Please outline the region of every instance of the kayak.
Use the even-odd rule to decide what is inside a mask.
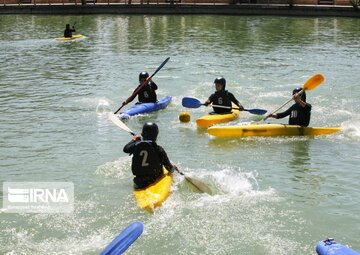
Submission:
[[[135,221],[124,229],[100,254],[101,255],[116,255],[123,254],[137,239],[142,233],[144,228],[143,224],[139,221]]]
[[[71,37],[67,37],[55,38],[56,40],[63,41],[68,41],[77,39],[81,38],[85,38],[86,37],[80,34],[76,34]]]
[[[240,111],[238,110],[232,110],[232,112],[231,113],[219,114],[209,114],[201,117],[196,120],[196,122],[199,127],[206,128],[211,126],[215,124],[229,122],[239,117],[240,113]]]
[[[153,184],[143,189],[135,189],[134,191],[134,195],[137,202],[138,207],[142,208],[148,211],[151,211],[156,207],[160,206],[167,198],[169,196],[173,178],[171,174],[164,168],[164,176],[162,177],[157,181]]]
[[[132,107],[125,111],[119,114],[119,117],[121,120],[128,119],[132,116],[144,113],[147,113],[160,110],[165,109],[170,102],[171,102],[172,98],[171,96],[167,96],[154,103],[139,103],[132,106]]]
[[[319,242],[316,247],[316,251],[318,255],[360,255],[360,253],[347,247],[347,246],[341,244],[334,241],[335,240],[331,238]]]
[[[221,126],[211,127],[207,130],[210,135],[218,137],[238,137],[261,136],[311,136],[331,134],[339,131],[342,129],[339,127],[304,127],[296,125],[274,124],[247,124],[249,125],[227,126]]]

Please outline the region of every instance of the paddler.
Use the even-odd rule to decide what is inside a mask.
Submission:
[[[72,36],[72,32],[76,32],[74,26],[71,28],[70,29],[70,24],[66,24],[66,27],[64,31],[64,37],[67,38],[71,38]]]
[[[171,173],[177,169],[176,165],[171,163],[165,151],[161,146],[157,145],[156,141],[159,131],[158,127],[155,123],[149,122],[144,124],[142,131],[141,136],[137,135],[133,136],[132,140],[128,144],[127,143],[123,149],[125,153],[133,154],[132,161],[132,172],[135,176],[134,180],[134,188],[137,189],[144,188],[152,184],[156,181],[163,176],[163,166]]]
[[[152,80],[152,79],[147,80],[149,76],[149,74],[148,73],[144,71],[139,74],[139,86],[135,89],[133,93],[145,82],[147,83],[140,89],[140,90],[137,95],[138,95],[138,103],[156,103],[157,101],[157,96],[155,91],[159,88],[158,87]],[[133,101],[136,96],[135,94],[133,97],[131,97],[129,102]]]
[[[311,111],[312,105],[306,102],[306,95],[305,91],[301,88],[295,88],[292,93],[293,93],[293,100],[296,102],[290,108],[283,112],[269,115],[269,117],[275,118],[278,119],[283,118],[287,116],[289,116],[289,125],[298,125],[307,127],[310,123]]]
[[[229,107],[229,109],[216,107],[213,107],[214,112],[219,114],[226,113],[231,113],[232,102],[237,106],[238,106],[240,111],[245,109],[243,107],[233,94],[226,90],[225,89],[226,85],[226,81],[224,77],[219,77],[214,80],[214,82],[216,91],[212,94],[204,104],[206,106],[212,103],[215,105],[225,106]]]

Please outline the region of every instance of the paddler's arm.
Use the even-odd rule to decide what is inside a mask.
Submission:
[[[228,92],[229,98],[231,101],[232,102],[239,107],[239,110],[242,111],[244,110],[244,108],[241,104],[235,97],[232,93]]]
[[[126,102],[128,103],[132,102],[134,100],[138,93],[136,94],[134,94],[135,92],[138,88],[138,86],[133,92],[132,96],[128,98],[130,99]],[[123,103],[123,105],[127,103],[123,102],[122,105]]]
[[[124,146],[123,151],[123,152],[128,153],[131,155],[133,152],[135,145],[136,142],[140,140],[141,140],[141,136],[139,135],[135,135],[129,143]]]
[[[291,106],[289,109],[281,113],[270,114],[268,117],[273,118],[280,119],[285,117],[289,115],[290,115],[292,108]]]
[[[157,84],[152,81],[152,79],[150,79],[149,82],[152,89],[153,91],[154,89],[154,91],[158,89],[158,88]]]
[[[158,145],[158,148],[160,155],[161,164],[171,173],[173,173],[177,167],[174,163],[173,165],[168,158],[168,157],[165,151],[162,147]]]
[[[214,94],[210,95],[210,97],[206,100],[208,101],[205,101],[204,105],[207,106],[213,102],[213,100]]]

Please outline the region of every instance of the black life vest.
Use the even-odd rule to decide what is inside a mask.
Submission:
[[[157,100],[157,96],[155,92],[152,87],[152,85],[153,84],[149,83],[142,88],[138,94],[138,98],[139,102],[145,103],[152,102],[156,102]]]
[[[219,91],[216,91],[213,98],[213,104],[216,105],[227,106],[231,107],[232,106],[231,101],[229,97],[228,92],[227,90],[223,90]],[[215,107],[213,108],[216,113],[222,113],[231,112],[231,110],[222,108]]]
[[[132,164],[132,170],[133,174],[137,177],[158,177],[162,175],[162,165],[156,148],[154,142],[149,140],[141,141],[135,143],[135,148],[133,153]]]

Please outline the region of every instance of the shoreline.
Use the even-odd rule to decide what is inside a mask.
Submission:
[[[66,4],[36,4],[6,5],[0,6],[0,14],[51,14],[55,15],[62,14],[76,15],[77,14],[83,15],[100,14],[137,14],[142,15],[146,14],[153,15],[253,15],[276,16],[331,17],[360,17],[360,11],[351,6],[317,5],[294,5],[291,7],[287,5],[239,4],[185,4],[180,4],[93,4],[82,5]]]

